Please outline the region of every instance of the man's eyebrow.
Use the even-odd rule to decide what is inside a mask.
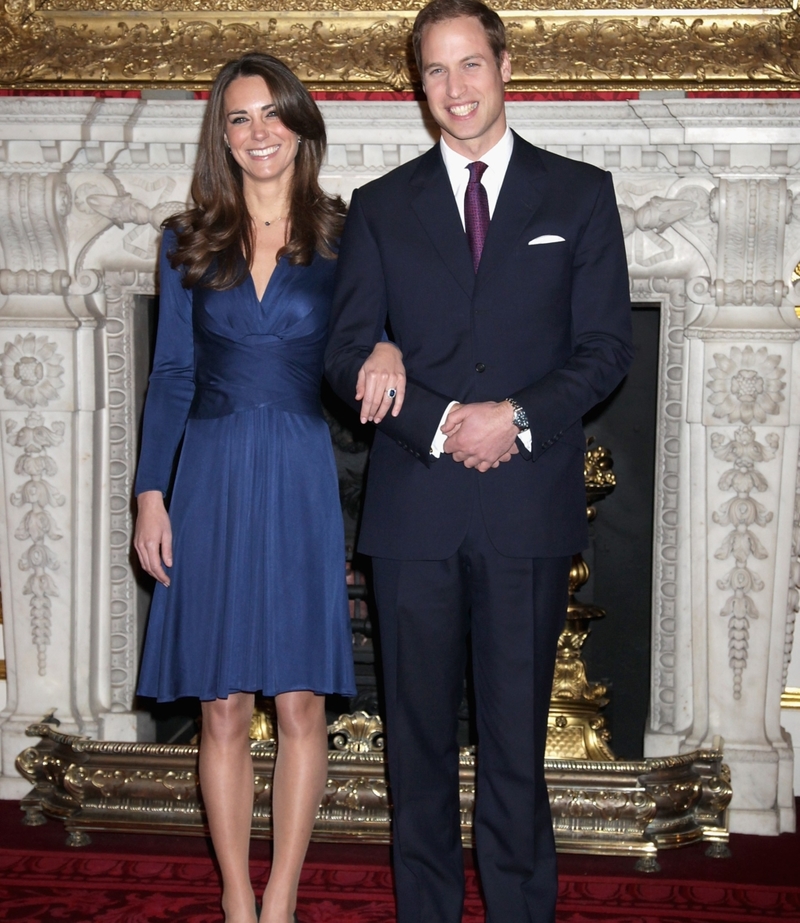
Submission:
[[[458,61],[459,65],[472,60],[479,60],[483,61],[486,60],[486,56],[479,52],[474,52],[464,57]],[[436,67],[441,67],[445,65],[435,61],[424,65],[423,69],[426,71]]]

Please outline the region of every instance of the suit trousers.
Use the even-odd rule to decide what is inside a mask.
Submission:
[[[461,923],[464,891],[464,869],[460,835],[458,713],[463,694],[469,634],[471,642],[478,741],[474,826],[479,874],[487,906],[487,923],[554,923],[557,892],[555,844],[543,767],[548,713],[558,637],[565,621],[570,557],[528,559],[504,557],[493,548],[476,499],[469,530],[456,554],[442,561],[372,558],[384,671],[389,781],[393,806],[393,855],[399,923]]]

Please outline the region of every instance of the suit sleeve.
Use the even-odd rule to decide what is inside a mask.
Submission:
[[[339,252],[336,283],[325,363],[326,376],[338,395],[356,410],[360,408],[354,397],[358,372],[377,342],[384,338],[389,302],[380,249],[365,214],[357,190],[353,194]],[[409,377],[402,411],[398,417],[387,416],[377,428],[428,466],[433,462],[430,449],[442,416],[451,398],[432,391]]]
[[[633,357],[630,296],[625,247],[611,174],[606,173],[590,215],[575,251],[572,270],[571,307],[573,351],[564,364],[552,370],[534,383],[509,396],[519,401],[528,413],[531,437],[530,457],[534,460],[558,440],[569,427],[580,423],[583,415],[612,392],[628,371]]]
[[[180,271],[172,268],[167,257],[168,248],[174,243],[174,236],[167,230],[162,241],[159,264],[160,289],[158,326],[154,361],[145,404],[141,450],[134,491],[135,495],[150,490],[158,490],[165,494],[169,486],[176,453],[183,434],[194,393],[194,357],[192,323],[192,292],[182,287]]]

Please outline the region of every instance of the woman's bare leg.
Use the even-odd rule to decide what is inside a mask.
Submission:
[[[309,692],[290,692],[279,695],[275,698],[278,724],[278,749],[272,790],[273,858],[269,881],[264,894],[260,923],[290,923],[296,906],[298,883],[308,844],[327,779],[327,731],[323,697]]]
[[[249,853],[254,784],[249,732],[255,696],[248,693],[236,693],[228,698],[202,702],[203,718],[199,762],[201,792],[208,820],[212,840],[221,871],[223,888],[222,903],[226,923],[253,923],[255,918],[254,896],[249,875]]]

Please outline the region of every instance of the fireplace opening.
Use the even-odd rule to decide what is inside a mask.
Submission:
[[[584,417],[584,431],[612,453],[617,484],[613,492],[596,505],[597,516],[590,524],[590,546],[583,555],[591,571],[589,580],[577,595],[580,600],[605,608],[606,618],[593,622],[591,633],[582,651],[589,680],[605,684],[609,690],[609,703],[603,712],[611,735],[610,746],[617,758],[643,758],[644,733],[650,690],[650,669],[653,520],[660,313],[659,304],[642,303],[633,305],[634,362],[628,375],[613,394]]]

